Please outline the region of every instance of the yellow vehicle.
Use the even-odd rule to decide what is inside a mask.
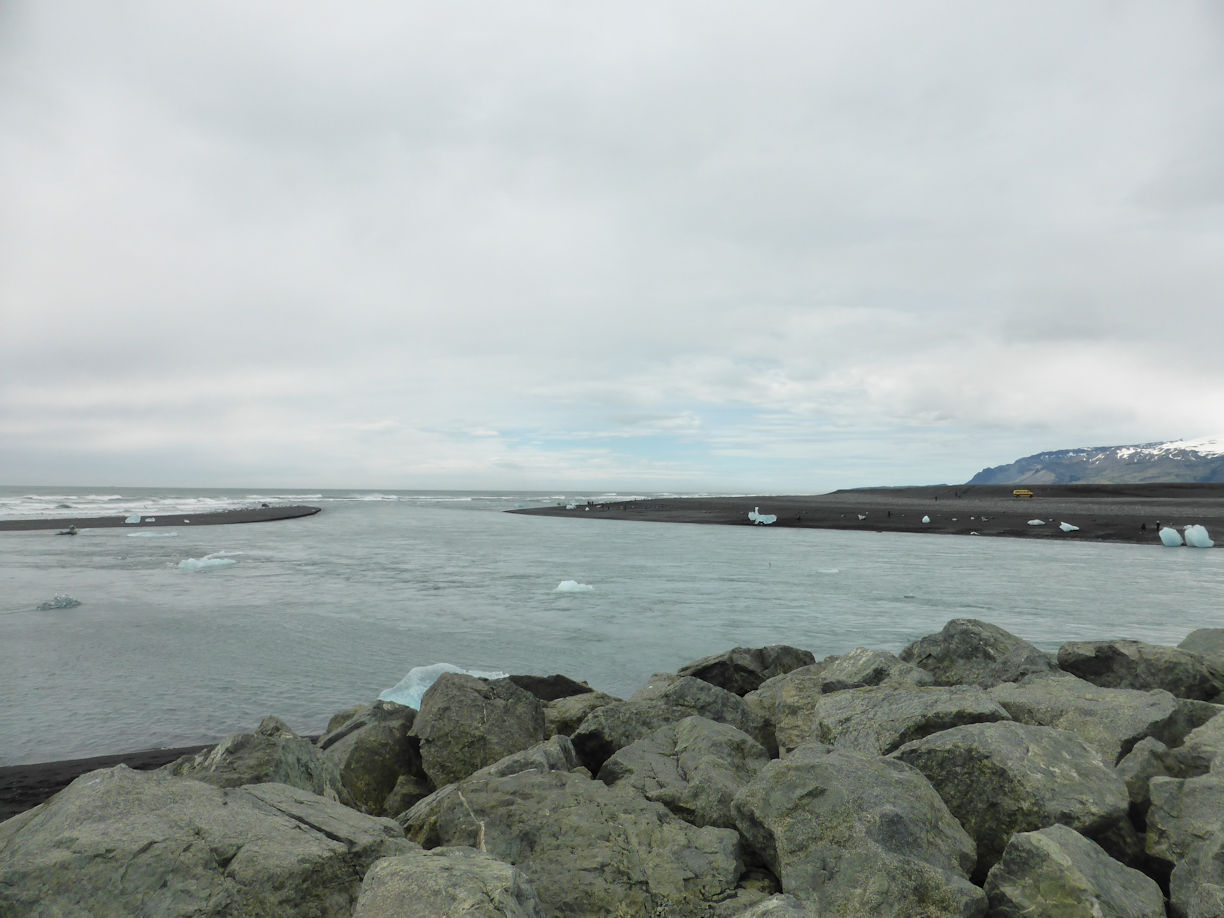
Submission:
[[[1022,498],[1030,498],[1034,497],[1034,491],[1027,489],[1013,489],[1013,497]]]

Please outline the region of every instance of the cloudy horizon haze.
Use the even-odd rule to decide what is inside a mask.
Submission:
[[[0,0],[0,483],[13,484],[347,488],[520,488],[813,493],[843,487],[965,482],[981,469],[1041,451],[1224,434],[1224,7],[1212,2],[833,2],[561,4],[230,2]]]

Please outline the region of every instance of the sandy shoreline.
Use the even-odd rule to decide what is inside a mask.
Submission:
[[[302,505],[269,506],[205,512],[193,514],[165,514],[142,516],[140,522],[128,523],[126,516],[90,517],[64,517],[9,520],[0,520],[0,532],[21,531],[64,530],[74,526],[77,530],[96,528],[126,528],[135,529],[151,527],[217,525],[275,521],[299,518],[319,513],[321,508]]]
[[[722,525],[753,525],[746,514],[755,508],[778,517],[773,527],[950,534],[1149,544],[1161,547],[1156,524],[1180,528],[1191,523],[1205,526],[1219,544],[1224,544],[1224,484],[1062,485],[1034,486],[1032,499],[1012,496],[1012,486],[984,485],[945,485],[918,487],[849,489],[821,495],[773,495],[594,502],[569,510],[561,506],[508,511],[531,515]],[[1079,527],[1077,531],[1063,532],[1061,521]],[[1043,520],[1045,525],[1029,525],[1034,518]]]

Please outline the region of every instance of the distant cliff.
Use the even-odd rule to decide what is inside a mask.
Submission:
[[[1191,440],[1166,441],[1131,445],[1069,449],[1044,452],[1021,458],[1009,464],[984,469],[970,480],[968,484],[1051,484],[1171,482],[1224,482],[1224,436]]]

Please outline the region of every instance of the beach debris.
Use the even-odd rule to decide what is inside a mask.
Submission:
[[[1079,527],[1064,521],[1065,522],[1060,522],[1059,528],[1064,532],[1078,531]]]
[[[564,580],[554,588],[553,592],[587,592],[595,590],[592,585],[581,583],[574,580]]]
[[[1174,529],[1166,526],[1159,529],[1159,536],[1163,545],[1167,547],[1177,547],[1183,544],[1182,535]]]
[[[1215,542],[1210,538],[1207,530],[1204,526],[1195,524],[1184,526],[1185,534],[1185,544],[1190,547],[1201,548],[1212,548]]]
[[[928,524],[932,521],[929,515],[924,515],[921,522],[924,524]]]
[[[1038,526],[1045,525],[1045,521],[1040,519],[1033,519],[1029,520],[1027,524],[1031,526]]]
[[[748,513],[748,518],[756,525],[769,525],[775,522],[778,517],[774,514],[761,514],[758,506]]]

